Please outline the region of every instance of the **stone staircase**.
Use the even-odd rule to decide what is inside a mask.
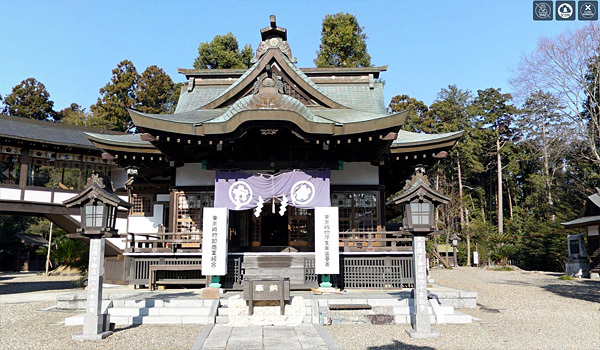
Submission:
[[[318,299],[318,319],[320,324],[374,323],[391,324],[410,324],[414,305],[412,299],[351,299],[347,300],[339,299]],[[472,316],[455,310],[453,306],[440,305],[436,300],[429,300],[430,307],[428,309],[430,316],[431,323],[448,323],[463,324],[472,322]],[[340,305],[338,304],[350,305],[354,304],[369,305],[372,309],[352,310],[330,310],[328,305]]]
[[[312,297],[292,296],[291,301],[285,305],[285,315],[280,315],[279,302],[260,302],[254,307],[254,316],[248,316],[248,307],[239,294],[220,300],[204,300],[197,297],[175,298],[140,298],[139,294],[136,298],[103,300],[102,311],[110,315],[110,322],[120,326],[125,325],[156,324],[208,324],[212,323],[245,326],[253,325],[296,326],[303,323],[328,324],[358,324],[362,323],[387,324],[410,324],[413,307],[413,300],[408,298],[347,298],[334,296],[328,297]],[[431,323],[451,323],[458,324],[471,323],[474,319],[469,315],[456,311],[454,306],[449,305],[442,299],[442,306],[432,298],[429,309]],[[65,325],[70,326],[83,325],[83,314],[65,319]],[[344,310],[331,310],[328,306],[344,304],[348,308]],[[362,309],[354,309],[348,305],[368,306]]]
[[[151,299],[129,300],[114,300],[103,303],[103,310],[106,310],[110,316],[110,322],[119,325],[162,324],[204,324],[213,323],[218,305],[219,300],[185,299]],[[65,319],[65,325],[70,326],[83,325],[83,314]]]

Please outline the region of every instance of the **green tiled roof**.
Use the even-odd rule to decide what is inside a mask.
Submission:
[[[453,138],[462,135],[462,131],[448,133],[434,134],[429,134],[417,133],[400,130],[398,133],[397,139],[392,142],[392,148],[395,146],[399,147],[402,146],[414,144],[420,144],[430,142],[441,141],[445,139]]]
[[[210,101],[207,102],[211,102],[213,100],[217,99],[231,90],[232,90],[237,86],[249,75],[255,70],[256,70],[260,63],[264,57],[263,55],[252,67],[251,67],[241,76],[232,84],[225,89],[222,93],[217,96]],[[197,106],[197,108],[201,108],[203,106]]]
[[[153,114],[143,113],[135,110],[135,113],[151,118],[156,119],[171,121],[175,123],[191,123],[193,124],[206,122],[220,116],[228,110],[227,108],[219,108],[221,109],[205,110],[196,110],[179,113],[171,114]]]
[[[282,55],[284,62],[286,62],[291,69],[309,85],[313,88],[332,100],[332,98],[329,96],[316,84],[303,72],[284,55]],[[338,102],[339,104],[339,101],[335,101]]]
[[[326,95],[337,102],[347,107],[366,112],[385,114],[386,112],[386,108],[384,103],[383,88],[382,83],[375,83],[374,88],[371,89],[368,84],[318,84],[320,90]]]
[[[175,112],[176,113],[181,113],[196,110],[202,107],[215,99],[226,91],[230,87],[226,85],[218,86],[195,86],[191,92],[188,92],[186,84],[182,88],[181,92]]]
[[[588,217],[583,217],[570,221],[562,223],[560,224],[568,228],[574,228],[591,225],[592,224],[596,224],[600,223],[600,216],[586,216]]]
[[[286,95],[279,95],[280,101],[277,102],[284,107],[282,109],[294,111],[301,115],[307,120],[318,123],[331,123],[331,121],[321,118],[310,111],[304,104],[290,96]],[[257,110],[257,108],[252,106],[251,103],[253,96],[246,96],[238,101],[230,107],[228,111],[217,118],[206,122],[211,123],[218,123],[227,121],[240,112],[250,110]]]
[[[309,109],[315,114],[322,117],[338,123],[348,123],[366,121],[378,119],[387,117],[387,114],[382,114],[365,112],[360,110],[346,109],[338,109],[316,108]]]
[[[116,135],[105,134],[91,133],[85,133],[88,137],[92,139],[101,140],[109,142],[113,144],[135,145],[140,146],[145,146],[154,147],[149,141],[145,141],[141,140],[140,134]]]

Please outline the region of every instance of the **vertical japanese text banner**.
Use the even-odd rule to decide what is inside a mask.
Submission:
[[[315,207],[315,274],[339,274],[339,234],[338,207]]]
[[[203,227],[202,250],[202,274],[206,276],[223,276],[227,274],[228,228],[228,208],[211,208],[205,207],[203,210]]]

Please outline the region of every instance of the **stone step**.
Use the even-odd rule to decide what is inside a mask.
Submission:
[[[228,324],[229,322],[229,316],[225,315],[218,315],[215,320],[215,323],[220,324]]]
[[[394,314],[397,315],[409,315],[412,313],[413,307],[411,306],[395,306],[394,308],[393,306]],[[449,306],[440,306],[439,308],[443,314],[452,314],[455,312],[453,307]],[[432,306],[428,307],[428,313],[432,315],[433,311]]]
[[[145,308],[123,307],[114,307],[107,310],[111,316],[162,316],[160,315],[169,316],[207,316],[210,312],[210,308],[204,307],[161,307]]]
[[[394,307],[407,306],[412,305],[412,300],[410,303],[408,299],[318,299],[319,306],[323,306],[341,304],[367,304],[373,307],[380,306],[390,306]]]
[[[136,307],[140,308],[145,307],[210,307],[215,300],[189,299],[144,299],[138,300],[128,299],[126,300],[113,300],[113,307]]]
[[[207,324],[211,322],[211,317],[207,316],[166,316],[162,315],[152,316],[110,316],[110,322],[119,325],[130,325],[153,324]],[[74,316],[65,319],[65,326],[83,326],[83,314],[80,315]]]
[[[452,314],[444,315],[445,324],[446,323],[459,324],[465,324],[472,323],[472,317],[473,316],[456,311]]]

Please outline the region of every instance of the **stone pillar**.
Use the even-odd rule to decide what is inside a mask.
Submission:
[[[412,338],[439,338],[441,334],[431,329],[430,316],[428,312],[427,285],[426,259],[425,236],[421,236],[413,235],[413,255],[414,277],[415,282],[414,291],[414,311],[411,317],[411,321],[413,328],[406,331]]]
[[[84,316],[83,333],[71,336],[75,340],[97,340],[102,339],[110,335],[108,314],[102,314],[102,295],[103,273],[103,267],[105,247],[105,238],[91,238],[90,241],[87,294],[87,301],[86,312]]]

